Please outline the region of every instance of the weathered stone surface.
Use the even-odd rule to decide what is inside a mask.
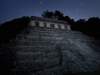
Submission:
[[[66,73],[71,73],[88,72],[93,72],[98,70],[100,63],[100,57],[99,53],[97,53],[93,47],[95,46],[92,43],[93,40],[79,32],[62,30],[54,29],[37,28],[35,27],[36,28],[29,27],[24,31],[18,35],[17,35],[16,39],[10,40],[12,41],[8,44],[4,45],[0,48],[0,55],[2,56],[4,65],[6,64],[5,68],[6,67],[11,69],[9,69],[13,74],[18,75],[62,75]],[[95,47],[96,49],[96,46]]]

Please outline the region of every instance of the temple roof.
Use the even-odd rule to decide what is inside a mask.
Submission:
[[[31,16],[32,20],[43,21],[53,22],[58,23],[68,24],[68,22],[66,21],[59,20],[55,19],[45,18],[41,17]]]

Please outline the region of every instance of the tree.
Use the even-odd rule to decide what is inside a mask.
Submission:
[[[54,14],[53,12],[47,10],[42,13],[42,17],[47,18],[53,18]]]
[[[46,12],[45,10],[42,14],[42,17],[48,18],[52,18],[60,20],[63,20],[64,18],[64,14],[61,12],[57,10],[53,11],[55,12],[51,11],[46,10]]]
[[[13,38],[20,32],[25,28],[27,27],[29,22],[30,22],[30,17],[25,16],[20,18],[14,19],[11,21],[3,23],[0,27],[0,43],[10,42],[8,41]]]
[[[73,26],[72,24],[72,29],[75,30],[80,31],[89,36],[91,36],[95,38],[100,38],[100,18],[96,17],[92,17],[90,18],[86,21],[85,19],[81,19],[75,22]]]
[[[69,16],[65,16],[64,19],[64,21],[67,21],[71,26],[74,25],[75,22],[74,19],[70,18]]]
[[[85,33],[91,36],[93,36],[97,38],[100,38],[100,18],[96,17],[91,17],[91,19],[90,17],[86,23],[86,30],[88,31]]]
[[[57,10],[55,10],[54,15],[55,18],[59,20],[64,20],[64,14],[61,12]]]
[[[74,24],[72,26],[72,30],[75,30],[83,32],[85,29],[84,30],[85,26],[85,22],[86,23],[85,19],[79,19],[78,21],[74,22]]]
[[[68,23],[73,24],[74,22],[75,21],[68,16],[64,16],[64,14],[60,11],[59,10],[51,11],[46,10],[46,12],[45,10],[42,14],[42,17],[47,18],[51,18],[59,20],[67,21]]]

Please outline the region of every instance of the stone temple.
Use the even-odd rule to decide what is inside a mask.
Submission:
[[[56,29],[67,30],[71,30],[70,25],[67,24],[69,23],[62,21],[60,21],[53,19],[42,18],[38,17],[32,16],[32,21],[30,22],[30,26],[34,27],[38,27],[50,29]]]
[[[2,56],[6,58],[5,59],[4,61],[7,61],[7,64],[5,63],[7,71],[10,72],[10,75],[64,75],[68,74],[85,73],[90,73],[99,71],[100,63],[100,54],[96,51],[97,49],[96,45],[93,44],[93,39],[88,37],[80,32],[74,31],[71,30],[70,25],[66,22],[53,19],[50,19],[32,16],[31,19],[31,20],[27,28],[25,29],[19,34],[14,39],[10,40],[10,43],[5,45],[2,44],[1,51],[2,54],[3,50],[4,50],[8,51]],[[9,55],[12,54],[12,56]],[[5,55],[7,54],[8,56]]]

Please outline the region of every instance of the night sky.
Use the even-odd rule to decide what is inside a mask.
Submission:
[[[42,12],[48,9],[49,10],[53,10],[51,11],[58,10],[59,10],[63,12],[64,14],[69,16],[77,20],[78,19],[82,18],[86,18],[94,16],[96,16],[100,17],[100,0],[0,0],[0,20],[1,22],[7,20],[22,16],[32,16],[32,15],[36,16],[40,16]]]

